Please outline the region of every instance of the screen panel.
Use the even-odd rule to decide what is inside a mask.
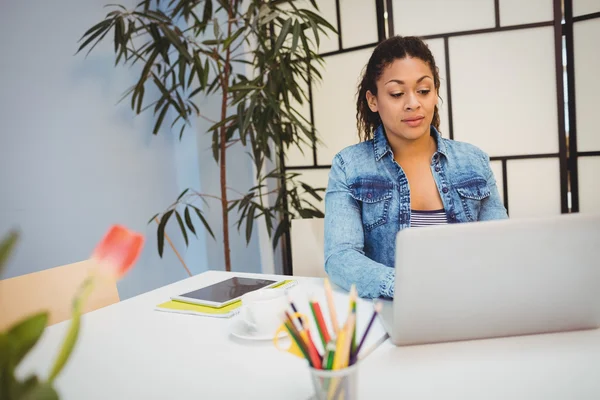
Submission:
[[[323,168],[321,169],[307,169],[299,170],[289,169],[286,171],[302,174],[296,178],[296,181],[306,183],[314,189],[322,188],[326,190],[328,182],[329,168]],[[308,194],[301,189],[300,190],[300,197],[301,199],[309,201],[323,212],[325,205],[324,200],[325,192],[319,192],[324,201],[317,201],[312,195]]]
[[[449,38],[449,54],[452,89],[452,103],[454,134],[455,139],[468,142],[480,147],[492,156],[558,153],[557,93],[555,68],[553,26],[541,28],[507,31]]]
[[[313,106],[315,121],[315,126],[322,141],[317,147],[317,160],[319,165],[330,165],[336,153],[348,146],[359,142],[356,126],[356,93],[362,70],[366,65],[372,52],[371,48],[352,52],[329,56],[325,58],[326,63],[324,69],[322,83],[313,87]]]
[[[512,218],[556,215],[561,213],[561,207],[559,162],[558,158],[540,159],[507,160],[508,197],[510,217]]]
[[[447,77],[445,57],[444,39],[433,39],[429,40],[425,40],[434,57],[437,68],[438,67],[440,78],[440,88],[439,93],[438,106],[440,117],[440,131],[443,137],[449,138],[449,118],[448,114],[449,112],[448,105]]]
[[[394,30],[396,35],[415,35],[422,36],[495,27],[495,9],[493,0],[392,0]]]
[[[552,21],[554,16],[553,13],[553,0],[529,0],[525,1],[519,0],[499,0],[500,22],[500,26],[507,26],[534,23],[548,21]]]
[[[598,117],[600,85],[599,75],[600,71],[600,18],[588,20],[574,23],[573,31],[574,39],[574,70],[576,105],[577,139],[578,151],[600,151],[600,138],[597,121]]]
[[[578,162],[579,196],[579,200],[580,212],[599,213],[600,211],[600,156],[587,156],[585,157],[579,157]]]
[[[578,16],[600,12],[600,0],[573,0],[573,16],[577,17]]]
[[[376,7],[375,1],[353,0],[340,0],[340,12],[342,39],[342,45],[345,49],[378,42],[378,37]]]

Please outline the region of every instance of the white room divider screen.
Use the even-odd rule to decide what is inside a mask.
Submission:
[[[285,157],[286,171],[301,172],[303,180],[315,187],[326,187],[330,164],[335,154],[345,147],[358,142],[355,113],[356,89],[360,74],[376,44],[385,38],[394,35],[418,35],[426,40],[438,63],[442,82],[440,109],[442,136],[476,144],[490,155],[499,190],[511,218],[549,215],[572,212],[600,211],[600,135],[594,129],[600,90],[600,0],[325,0],[318,0],[322,15],[338,29],[340,35],[325,39],[319,50],[325,60],[322,84],[309,86],[310,102],[304,109],[305,114],[315,125],[320,142],[301,151],[288,152]],[[291,255],[289,250],[284,256],[284,273],[291,273]]]

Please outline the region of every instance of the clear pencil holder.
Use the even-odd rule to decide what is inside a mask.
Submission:
[[[360,363],[357,363],[349,367],[337,370],[325,370],[310,368],[311,377],[315,393],[313,399],[324,400],[354,400],[358,398],[358,374]]]

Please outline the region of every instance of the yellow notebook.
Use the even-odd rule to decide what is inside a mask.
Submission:
[[[155,307],[156,311],[161,311],[179,313],[214,317],[227,318],[237,314],[241,305],[241,299],[230,304],[220,308],[203,305],[199,305],[172,300],[160,304]],[[285,280],[271,288],[289,288],[296,285],[298,281],[290,280]]]

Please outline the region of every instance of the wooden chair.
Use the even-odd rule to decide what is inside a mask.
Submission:
[[[0,280],[0,331],[4,330],[11,325],[21,319],[36,312],[47,310],[49,314],[48,324],[51,325],[71,318],[72,300],[80,285],[87,276],[88,270],[93,266],[92,261],[88,260],[53,268],[8,279]],[[94,290],[85,303],[83,312],[89,312],[120,301],[119,296],[115,282],[98,282]]]
[[[291,223],[291,242],[292,258],[293,276],[320,277],[327,277],[324,267],[324,219],[311,218],[313,219],[293,219]]]

